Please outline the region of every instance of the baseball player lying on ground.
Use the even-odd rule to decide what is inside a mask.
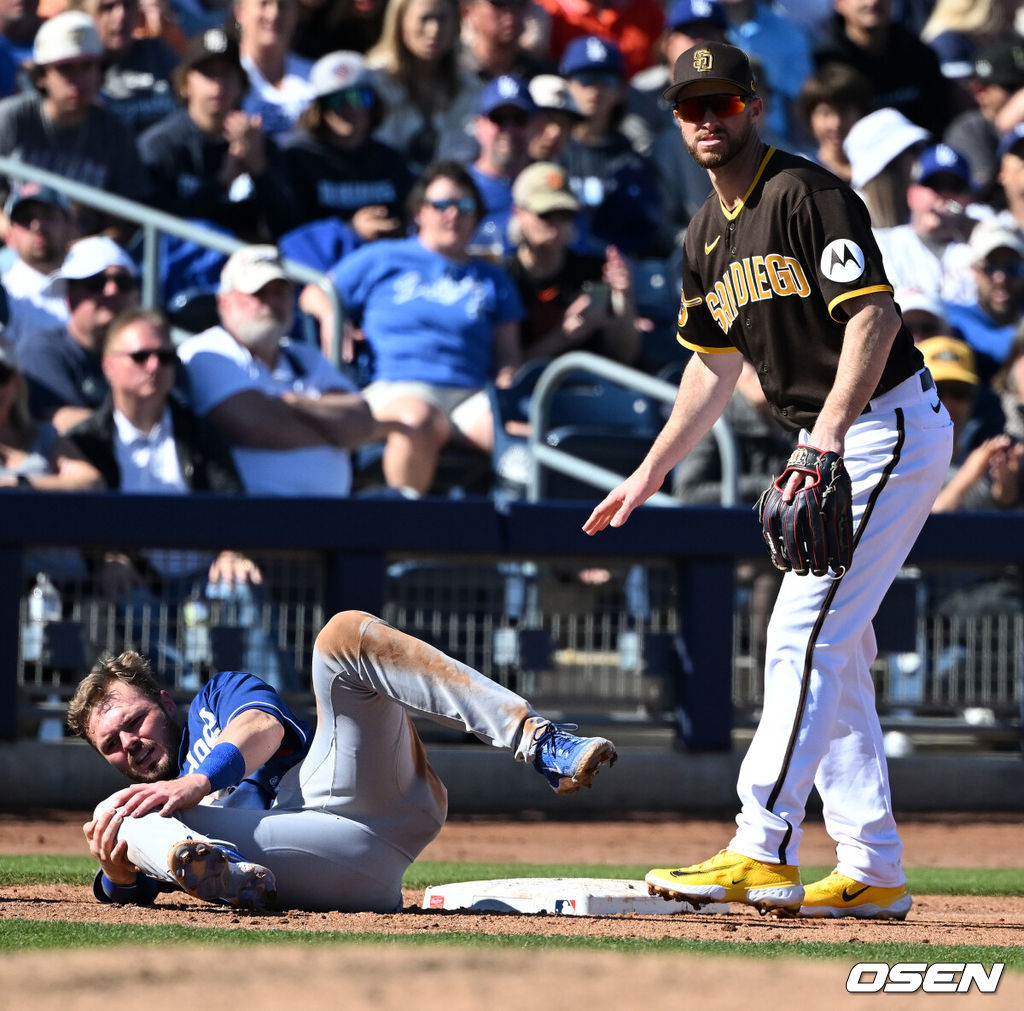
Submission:
[[[570,794],[589,784],[601,765],[617,759],[613,744],[602,738],[580,738],[537,714],[524,699],[434,648],[364,612],[337,613],[320,632],[314,645],[312,674],[317,710],[316,729],[295,717],[273,689],[249,673],[220,672],[200,691],[179,723],[172,698],[153,680],[147,661],[134,651],[100,660],[79,686],[69,706],[68,725],[136,784],[102,801],[83,830],[101,869],[93,888],[100,902],[145,903],[176,886],[201,899],[240,907],[392,912],[400,909],[403,872],[443,826],[447,813],[446,790],[428,763],[410,715],[418,715],[469,733],[534,765],[558,794]]]

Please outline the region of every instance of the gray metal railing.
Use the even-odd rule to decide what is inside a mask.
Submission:
[[[599,465],[582,460],[564,451],[546,444],[544,438],[552,402],[559,388],[573,372],[585,371],[655,399],[670,406],[675,402],[678,386],[590,352],[573,351],[554,359],[541,375],[531,398],[529,415],[530,431],[528,439],[530,455],[529,501],[537,502],[544,498],[544,468],[548,468],[607,491],[615,487],[623,480],[623,476]],[[721,459],[722,475],[721,505],[734,507],[738,499],[739,456],[734,435],[727,421],[719,417],[712,430]],[[680,506],[678,499],[658,491],[648,500],[649,504],[659,506]]]
[[[112,194],[10,157],[2,156],[0,160],[0,173],[13,179],[33,181],[64,193],[68,198],[139,226],[143,234],[143,257],[141,302],[146,307],[163,308],[159,303],[159,236],[167,234],[228,255],[247,244],[243,241],[155,209],[147,205]],[[333,286],[322,273],[295,261],[284,260],[287,275],[294,281],[316,285],[329,299],[333,308],[334,326],[329,348],[331,360],[336,364],[340,363],[343,314],[339,297]]]

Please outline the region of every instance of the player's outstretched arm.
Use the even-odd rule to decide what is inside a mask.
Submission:
[[[743,360],[739,353],[723,354],[695,354],[684,371],[670,417],[659,434],[643,462],[632,475],[610,492],[594,510],[583,526],[584,532],[591,535],[610,526],[617,527],[623,525],[634,510],[659,490],[667,474],[699,441],[711,428],[724,409],[739,377]]]

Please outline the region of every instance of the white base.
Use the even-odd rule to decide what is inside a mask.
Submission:
[[[589,878],[521,878],[463,882],[432,886],[425,890],[424,909],[431,909],[541,913],[582,916],[635,914],[726,913],[730,909],[728,903],[710,903],[696,911],[690,903],[683,901],[666,901],[661,896],[649,896],[646,883],[640,880]]]

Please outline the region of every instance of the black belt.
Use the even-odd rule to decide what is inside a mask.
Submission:
[[[917,374],[920,380],[921,388],[922,392],[926,392],[936,386],[930,370],[925,369]],[[863,410],[862,415],[872,412],[872,406],[870,401]],[[892,392],[890,390],[885,392]],[[885,394],[879,395],[884,396]]]

